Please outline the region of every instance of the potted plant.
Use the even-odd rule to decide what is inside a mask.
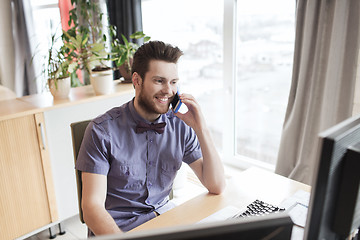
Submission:
[[[116,36],[116,27],[111,25],[110,30],[110,35],[113,39],[111,44],[112,48],[112,52],[114,52],[115,63],[119,70],[121,75],[125,78],[123,82],[127,83],[131,81],[132,63],[134,54],[139,47],[139,45],[135,43],[128,41],[122,33],[121,36],[123,41],[123,45]],[[145,35],[142,31],[138,31],[130,35],[130,39],[143,39],[143,42],[146,42],[150,40],[150,37]]]
[[[59,50],[55,50],[55,44],[57,41],[56,34],[52,34],[51,37],[50,47],[49,47],[47,56],[43,66],[43,74],[47,80],[47,84],[51,93],[55,99],[67,98],[69,94],[71,86],[71,78],[70,80],[71,71],[68,70],[71,68],[71,63],[67,61],[66,53],[66,49],[64,45],[61,46]]]
[[[70,2],[75,6],[69,13],[70,18],[68,23],[71,28],[67,31],[63,33],[63,41],[68,50],[68,55],[72,62],[77,63],[74,68],[69,71],[83,70],[84,80],[85,85],[91,83],[97,95],[106,94],[112,91],[113,83],[113,71],[106,63],[111,61],[111,53],[106,51],[106,35],[102,33],[103,25],[101,24],[103,15],[100,11],[98,2],[73,0]]]
[[[72,68],[68,69],[71,73],[79,69],[83,70],[89,77],[94,90],[97,95],[106,94],[110,93],[112,90],[113,81],[112,76],[112,69],[103,64],[103,61],[109,59],[109,54],[105,50],[105,46],[101,41],[93,43],[89,42],[87,34],[81,34],[77,33],[75,37],[71,36],[68,32],[64,32],[65,39],[64,44],[68,50],[68,57],[72,63],[75,63]],[[111,73],[104,73],[104,69]],[[101,68],[101,71],[95,71],[100,68]]]

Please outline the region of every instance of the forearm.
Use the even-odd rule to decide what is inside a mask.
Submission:
[[[217,152],[215,145],[212,140],[211,135],[205,121],[205,119],[201,112],[200,107],[192,96],[187,94],[181,94],[180,97],[181,101],[188,107],[188,111],[186,113],[182,114],[178,112],[176,115],[180,118],[189,126],[194,130],[198,138],[202,152],[203,158],[189,165],[194,171],[197,175],[202,184],[208,189],[210,193],[219,194],[224,190],[225,186],[225,176],[223,166],[220,158]]]
[[[225,186],[225,177],[223,165],[214,143],[212,140],[210,132],[208,128],[202,128],[201,130],[197,130],[196,134],[197,134],[201,148],[203,157],[202,170],[202,177],[201,179],[204,186],[208,189],[210,193],[219,194],[224,190]]]
[[[98,206],[84,206],[83,216],[86,223],[86,224],[90,229],[96,236],[101,235],[110,234],[121,233],[121,231],[111,216],[105,209],[104,207]]]

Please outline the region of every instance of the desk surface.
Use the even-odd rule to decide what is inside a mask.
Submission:
[[[299,190],[310,192],[310,186],[304,184],[270,172],[256,168],[251,168],[228,180],[226,190],[220,195],[214,195],[206,193],[200,195],[157,217],[143,224],[132,230],[131,232],[143,230],[192,224],[199,221],[204,218],[225,207],[231,205],[241,208],[247,205],[255,199],[260,199],[269,203],[276,205],[280,204],[284,199],[289,197]]]

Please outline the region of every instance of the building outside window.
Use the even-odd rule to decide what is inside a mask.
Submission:
[[[179,46],[185,53],[179,65],[180,85],[181,91],[193,94],[200,104],[218,149],[224,157],[226,161],[238,166],[245,162],[266,166],[273,168],[276,162],[291,80],[295,33],[295,1],[281,0],[272,1],[262,0],[249,1],[243,0],[169,0],[142,0],[142,7],[144,32],[151,36],[153,40],[160,40]],[[229,47],[234,54],[233,68],[229,67],[224,55]],[[225,71],[235,71],[234,79],[230,79]],[[228,24],[223,25],[225,21],[235,21],[233,30]],[[235,38],[235,45],[230,39]],[[226,9],[226,4],[231,6]]]
[[[291,82],[295,34],[295,1],[281,0],[272,1],[260,0],[247,1],[243,0],[237,0],[237,24],[236,51],[237,55],[236,84],[236,154],[259,160],[266,163],[275,164],[279,147],[283,121],[285,114]]]

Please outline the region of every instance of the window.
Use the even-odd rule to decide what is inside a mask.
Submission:
[[[237,59],[236,80],[236,154],[259,160],[272,164],[276,164],[277,152],[279,147],[283,121],[286,109],[291,80],[295,33],[295,1],[283,0],[270,1],[264,0],[237,0],[237,44],[236,55]]]
[[[180,47],[185,53],[179,64],[179,73],[181,81],[180,90],[194,95],[200,104],[215,142],[224,160],[236,165],[248,162],[274,167],[276,161],[291,80],[295,25],[295,1],[281,0],[272,1],[262,0],[223,0],[142,0],[143,30],[155,40],[160,40]]]
[[[46,79],[39,80],[43,77],[41,74],[42,66],[44,59],[47,55],[47,51],[50,47],[51,37],[52,34],[56,33],[57,38],[61,38],[62,30],[60,18],[60,14],[58,4],[58,0],[31,0],[33,22],[34,28],[30,39],[32,42],[36,42],[35,50],[35,61],[37,60],[39,64],[34,64],[37,78],[38,88],[39,92],[45,91],[46,87]],[[55,48],[60,48],[61,40],[59,39]]]

